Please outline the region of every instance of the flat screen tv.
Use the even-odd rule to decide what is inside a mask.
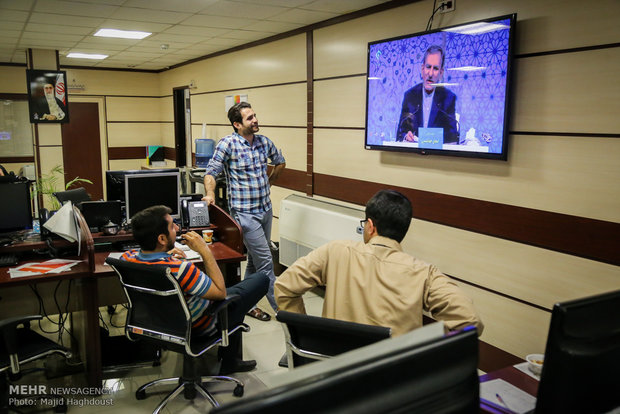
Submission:
[[[507,160],[509,104],[512,54],[516,13],[460,25],[373,42],[368,45],[366,135],[365,149],[413,152],[418,153],[500,159]]]
[[[65,123],[69,122],[68,99],[66,77],[66,71],[50,70],[39,70],[29,69],[26,71],[27,79],[29,110],[31,123]]]

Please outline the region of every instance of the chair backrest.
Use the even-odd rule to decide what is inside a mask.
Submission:
[[[397,337],[375,343],[343,354],[326,361],[318,362],[275,377],[273,386],[262,392],[227,403],[213,409],[212,414],[264,414],[293,412],[297,414],[403,414],[407,413],[424,414],[458,414],[479,412],[478,342],[476,329],[469,329],[447,336],[428,335],[429,329],[434,331],[436,327],[426,326]]]
[[[355,349],[371,344],[390,337],[391,333],[390,328],[362,324],[283,311],[279,311],[275,318],[284,324],[285,338],[287,347],[288,361],[289,368],[328,358]]]
[[[61,205],[70,200],[74,204],[78,204],[84,201],[90,201],[91,199],[90,195],[87,193],[86,189],[82,187],[80,187],[73,189],[64,191],[56,192],[52,193],[57,199]]]
[[[169,267],[164,265],[153,265],[130,262],[107,257],[106,262],[116,271],[129,301],[129,307],[126,324],[126,334],[131,339],[138,335],[144,336],[169,343],[169,347],[180,353],[180,346],[186,351],[190,351],[191,327],[191,315],[179,284],[171,272]]]

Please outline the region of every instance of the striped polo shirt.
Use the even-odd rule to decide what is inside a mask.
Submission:
[[[211,301],[207,300],[202,297],[210,288],[212,281],[207,275],[195,266],[192,262],[176,258],[165,252],[145,254],[138,250],[126,251],[120,259],[136,263],[163,265],[170,267],[172,275],[175,277],[185,295],[185,298],[192,317],[192,330],[202,331],[211,330],[214,326],[215,318],[202,315],[209,305]]]

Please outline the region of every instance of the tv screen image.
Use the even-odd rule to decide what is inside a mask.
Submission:
[[[437,154],[502,159],[507,157],[507,130],[512,48],[516,15],[513,14],[396,38],[372,42],[368,46],[366,135],[365,149],[407,151],[428,154]]]

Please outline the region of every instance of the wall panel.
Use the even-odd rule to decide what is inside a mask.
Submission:
[[[69,83],[74,84],[84,85],[84,90],[80,91],[71,91],[71,94],[80,95],[133,96],[160,96],[159,89],[159,74],[155,73],[140,72],[118,71],[109,70],[103,71],[79,69],[67,69],[67,76]]]
[[[620,104],[617,98],[620,94],[620,82],[612,81],[620,71],[620,48],[615,48],[518,59],[516,67],[514,103],[511,130],[520,131],[583,133],[587,134],[602,133],[620,134],[620,127],[614,115],[620,110]],[[596,75],[592,76],[590,70],[595,61]]]
[[[549,313],[515,301],[501,297],[480,289],[463,284],[457,283],[467,296],[471,298],[485,326],[484,331],[480,339],[505,351],[523,358],[529,353],[544,353],[550,318]]]
[[[346,177],[459,196],[616,222],[620,222],[620,187],[616,185],[620,172],[620,140],[605,138],[575,138],[540,136],[520,136],[512,137],[508,162],[433,156],[392,152],[371,151],[363,149],[364,131],[348,130],[318,129],[314,133],[315,172]],[[340,157],[329,156],[336,152]]]
[[[173,87],[189,84],[191,79],[196,79],[197,89],[191,93],[216,91],[301,81],[305,80],[306,66],[305,35],[298,35],[293,37],[219,56],[161,73],[160,91],[162,95],[167,93]]]
[[[434,264],[443,272],[459,279],[550,310],[557,301],[574,299],[582,295],[591,295],[615,289],[620,286],[620,269],[616,266],[552,251],[421,220],[413,220],[409,231],[402,245],[405,251],[421,259]]]
[[[357,77],[317,81],[314,84],[314,96],[315,102],[314,121],[314,125],[318,127],[331,126],[344,127],[365,128],[366,86],[366,76],[359,76]]]
[[[134,122],[145,121],[161,121],[160,98],[144,98],[122,97],[108,97],[106,103],[108,121],[130,121]]]
[[[160,123],[141,123],[108,123],[108,143],[109,147],[139,146],[154,145],[162,145],[160,133]],[[146,156],[146,149],[145,151],[145,158]]]

